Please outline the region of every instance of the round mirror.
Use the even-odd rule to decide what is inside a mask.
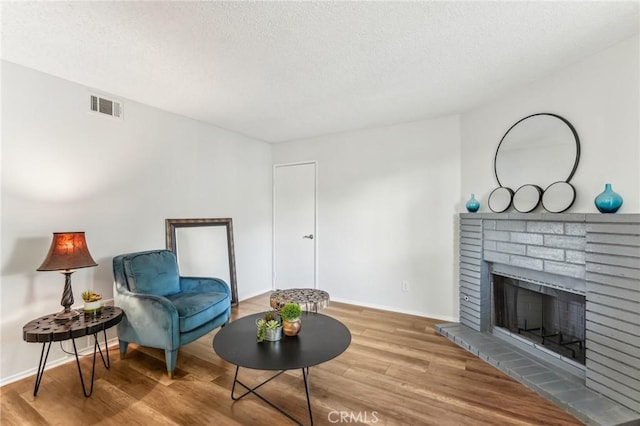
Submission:
[[[536,185],[527,184],[520,187],[515,193],[513,197],[513,206],[518,212],[527,213],[536,209],[540,203],[542,194],[542,189]]]
[[[576,194],[575,189],[569,182],[560,181],[552,184],[544,190],[542,197],[542,202],[544,209],[551,213],[561,213],[569,209],[572,205],[574,203]]]
[[[567,120],[557,115],[549,113],[541,113],[531,115],[520,120],[510,127],[501,140],[496,151],[494,162],[494,168],[496,179],[501,187],[519,188],[525,185],[536,185],[544,189],[556,181],[569,182],[575,172],[579,161],[580,151],[579,139],[576,130]]]
[[[511,205],[512,200],[513,196],[513,192],[511,189],[504,187],[498,187],[492,191],[489,197],[488,201],[488,205],[491,211],[498,213],[501,213],[507,210]]]

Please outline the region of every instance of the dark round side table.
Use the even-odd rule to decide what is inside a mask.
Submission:
[[[298,420],[260,395],[255,390],[288,370],[301,369],[304,383],[310,421],[313,425],[313,419],[309,391],[309,367],[323,363],[337,357],[349,347],[351,340],[351,332],[340,321],[325,315],[305,311],[301,316],[302,328],[296,337],[284,336],[282,340],[273,342],[267,341],[256,343],[257,333],[256,320],[263,317],[264,312],[240,318],[223,327],[213,339],[213,349],[220,357],[237,366],[231,391],[231,397],[234,401],[253,394],[292,420],[300,424]],[[238,372],[241,367],[261,370],[280,371],[255,387],[250,387],[238,380]],[[236,384],[246,388],[246,392],[237,397],[234,395]]]
[[[88,315],[82,314],[74,319],[62,322],[55,319],[55,313],[35,319],[24,325],[23,330],[23,341],[35,343],[43,343],[34,389],[33,396],[37,395],[45,368],[51,344],[56,341],[72,340],[80,379],[85,397],[90,397],[93,391],[95,369],[96,353],[99,352],[103,363],[106,369],[110,369],[110,362],[107,341],[106,330],[118,324],[122,320],[123,312],[119,307],[105,306],[98,314]],[[79,360],[75,339],[93,334],[94,340],[93,363],[91,377],[91,385],[89,391],[87,392]],[[98,340],[98,334],[101,330],[103,332],[106,357],[104,356]]]

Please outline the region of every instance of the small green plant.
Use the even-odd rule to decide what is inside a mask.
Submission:
[[[301,315],[302,311],[300,307],[297,303],[292,302],[286,304],[282,307],[280,311],[280,315],[284,321],[292,321],[299,318]]]
[[[272,330],[277,330],[281,325],[278,321],[274,320],[270,320],[266,322],[266,328]]]
[[[266,323],[267,322],[263,319],[259,319],[257,322],[257,342],[261,342],[265,340],[267,330]]]
[[[269,321],[276,320],[276,315],[274,311],[267,311],[264,316],[264,320],[268,322]]]
[[[264,317],[260,319],[256,322],[257,326],[257,342],[261,342],[265,340],[267,334],[267,330],[276,330],[282,326],[274,311],[269,311],[265,313]]]
[[[99,294],[94,293],[93,291],[87,290],[82,293],[82,299],[86,302],[92,302],[97,301],[102,299],[101,295]]]

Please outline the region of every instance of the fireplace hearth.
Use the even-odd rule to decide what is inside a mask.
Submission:
[[[601,425],[640,424],[640,281],[640,214],[578,214],[466,213],[460,215],[459,266],[460,322],[438,325],[439,332],[562,407],[586,423]]]

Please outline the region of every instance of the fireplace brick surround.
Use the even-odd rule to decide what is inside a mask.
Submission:
[[[640,424],[640,214],[576,214],[466,213],[460,215],[459,266],[460,322],[437,326],[439,332],[548,398],[588,424]],[[505,339],[506,332],[492,327],[491,320],[492,312],[491,281],[493,273],[584,295],[586,299],[586,362],[584,367],[576,365],[519,338]]]

